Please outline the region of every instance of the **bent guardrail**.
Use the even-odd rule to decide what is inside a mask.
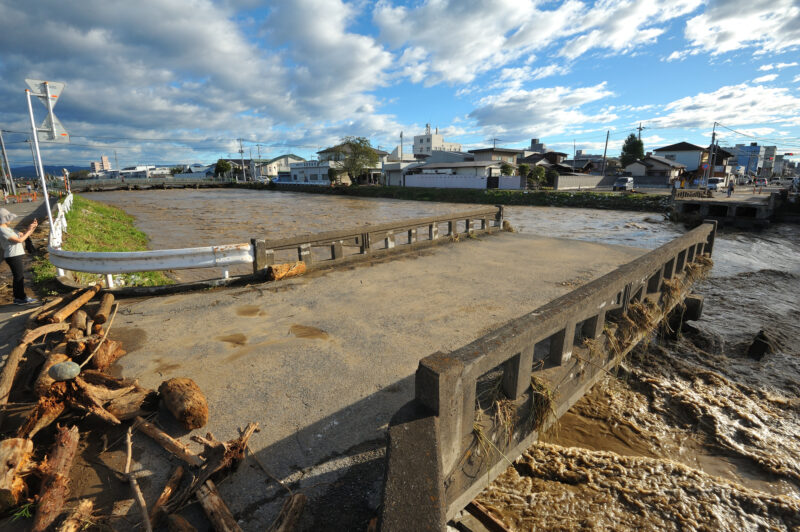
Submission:
[[[664,281],[684,277],[684,272],[705,253],[711,255],[717,223],[711,221],[591,282],[521,317],[450,353],[436,353],[420,360],[415,379],[415,399],[403,408],[390,423],[381,530],[444,530],[446,522],[466,505],[535,440],[549,414],[537,409],[536,397],[541,398],[542,392],[533,389],[534,378],[550,383],[555,417],[560,417],[607,371],[625,354],[604,345],[596,353],[583,346],[585,340],[600,340],[609,315],[625,313],[631,304],[647,300],[665,314],[681,301],[664,293]],[[492,374],[513,420],[510,429],[477,414],[478,382]]]
[[[60,250],[62,226],[56,222],[57,231],[51,232],[50,261],[60,270],[58,275],[63,275],[63,270],[100,274],[104,274],[109,288],[113,287],[113,274],[138,272],[206,268],[221,268],[223,279],[228,279],[230,268],[236,265],[252,265],[254,273],[262,272],[281,258],[306,261],[307,266],[324,266],[363,259],[368,257],[441,243],[440,235],[453,236],[461,233],[490,232],[503,225],[503,206],[496,206],[439,216],[413,219],[275,240],[253,239],[248,243],[191,248],[126,252],[81,252]],[[66,223],[62,215],[69,207],[59,208],[58,219]],[[64,203],[71,205],[71,194]]]

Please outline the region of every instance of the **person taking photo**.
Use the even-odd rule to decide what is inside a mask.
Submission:
[[[21,305],[36,303],[36,299],[27,296],[24,286],[24,273],[23,258],[25,250],[23,245],[38,226],[38,221],[34,220],[25,232],[17,232],[9,226],[10,222],[18,216],[0,207],[0,247],[2,247],[3,255],[12,272],[12,279],[14,304]]]

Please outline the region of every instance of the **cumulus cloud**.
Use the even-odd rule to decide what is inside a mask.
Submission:
[[[724,86],[714,91],[686,97],[673,101],[663,107],[664,115],[647,120],[647,126],[671,128],[688,128],[709,127],[716,121],[732,126],[771,123],[787,117],[800,116],[800,99],[788,89],[743,83],[738,85]]]
[[[800,6],[796,0],[711,0],[704,12],[686,21],[685,35],[692,45],[715,55],[752,46],[760,53],[783,51],[800,45]]]
[[[762,76],[752,79],[753,83],[761,83],[773,81],[779,76],[776,74],[769,74],[767,75]]]
[[[769,71],[775,69],[780,69],[797,66],[799,64],[796,62],[789,63],[783,63],[769,64],[761,65],[758,70],[761,71]]]
[[[537,50],[553,45],[561,56],[572,60],[595,49],[621,53],[628,52],[639,46],[654,42],[665,31],[664,22],[693,12],[703,0],[653,0],[646,2],[633,2],[629,0],[607,0],[590,7],[576,0],[568,0],[550,9],[543,9],[539,3],[531,0],[502,0],[495,2],[484,2],[480,0],[429,0],[412,7],[394,4],[387,0],[380,0],[373,12],[373,20],[380,29],[381,38],[404,55],[407,50],[413,50],[412,74],[429,85],[442,82],[455,83],[468,83],[482,73],[518,62],[525,63],[525,58]]]
[[[582,109],[585,105],[604,99],[613,95],[604,82],[593,86],[576,88],[560,86],[528,90],[512,89],[482,98],[469,116],[487,133],[503,135],[517,139],[544,134],[553,135],[565,132],[570,126],[612,121],[618,117],[610,112],[599,112],[590,114]]]

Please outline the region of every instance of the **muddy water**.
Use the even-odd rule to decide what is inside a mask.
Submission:
[[[778,225],[758,233],[721,231],[716,240],[712,275],[695,289],[706,297],[704,316],[677,341],[656,340],[629,358],[617,375],[599,384],[561,419],[560,430],[532,449],[478,497],[514,530],[599,528],[604,529],[789,529],[800,526],[800,288],[800,226]],[[91,198],[118,205],[137,217],[137,223],[151,238],[152,249],[243,242],[256,235],[271,238],[461,210],[471,206],[266,192],[226,191],[155,191],[95,193]],[[653,248],[683,233],[684,229],[654,214],[557,208],[509,207],[506,216],[519,232]],[[745,355],[748,343],[761,328],[780,341],[777,352],[755,361]],[[293,334],[323,339],[324,331],[308,331],[299,324]],[[244,338],[219,338],[239,351],[247,349]],[[241,308],[241,316],[259,315],[261,309]]]

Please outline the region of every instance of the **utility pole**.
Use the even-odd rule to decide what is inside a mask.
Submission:
[[[240,150],[239,150],[241,161],[243,177],[243,181],[247,182],[243,156],[244,152],[242,144],[242,140],[240,137],[239,141],[240,145]],[[238,179],[237,177],[237,181],[238,183]]]
[[[503,140],[501,139],[494,138],[490,140],[494,141],[493,142],[493,149],[496,148],[496,142],[499,140]]]
[[[572,166],[573,168],[573,172],[575,171],[576,161],[576,143],[574,138],[573,141],[573,162]]]
[[[605,144],[603,158],[602,171],[602,175],[603,179],[605,177],[606,163],[606,158],[608,142],[610,134],[610,130],[607,130],[607,134]]]
[[[641,121],[638,128],[636,128],[638,131],[638,140],[641,141],[641,132],[643,129],[647,129],[647,128],[642,126]]]
[[[704,170],[703,176],[703,180],[706,187],[707,187],[709,174],[710,176],[713,171],[713,167],[710,166],[711,162],[711,156],[714,151],[714,145],[716,138],[715,133],[715,129],[717,124],[715,120],[712,130],[711,149],[707,162],[707,168],[705,172]]]
[[[121,175],[120,169],[117,156],[117,152],[118,151],[114,150],[115,164],[117,172],[117,176],[120,177]]]
[[[5,164],[7,171],[3,172],[6,179],[9,185],[9,190],[13,196],[17,194],[16,190],[16,186],[14,182],[11,169],[3,139],[2,135],[2,131],[0,131],[0,146],[2,149],[2,154]]]

